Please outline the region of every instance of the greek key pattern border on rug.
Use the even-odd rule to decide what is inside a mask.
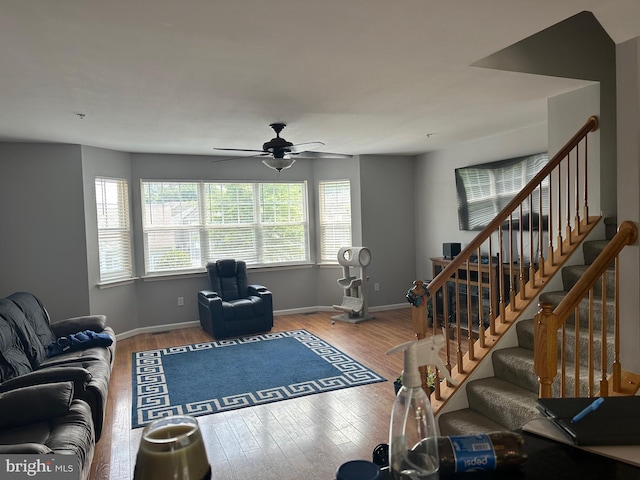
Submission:
[[[204,415],[256,405],[364,384],[380,382],[385,379],[318,337],[303,329],[290,331],[270,333],[161,349],[138,352],[134,353],[136,384],[134,412],[132,428],[139,427],[156,419],[179,414]],[[288,337],[293,338],[340,371],[341,375],[235,395],[172,406],[163,367],[162,357],[188,352],[273,340]]]

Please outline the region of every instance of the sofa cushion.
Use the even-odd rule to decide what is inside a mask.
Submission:
[[[63,416],[68,413],[74,394],[73,382],[59,382],[19,388],[0,394],[0,411],[6,413],[0,417],[0,429],[4,429],[36,423],[45,420]]]
[[[23,349],[22,344],[17,334],[11,324],[0,315],[0,383],[18,376],[26,374],[33,370],[30,362]]]
[[[0,453],[49,453],[76,455],[79,460],[80,474],[79,478],[84,479],[88,478],[95,447],[95,439],[91,411],[87,403],[79,399],[74,399],[65,415],[24,426],[5,429],[0,429]],[[5,450],[5,446],[15,446]]]
[[[28,321],[30,322],[42,345],[45,346],[55,342],[56,338],[50,326],[50,321],[48,313],[42,304],[33,294],[25,292],[15,292],[7,298],[16,304],[24,314]]]
[[[32,368],[37,369],[42,361],[46,358],[45,348],[32,326],[20,308],[10,300],[4,298],[0,300],[0,316],[6,320],[13,328],[16,332],[22,344],[23,349],[31,364]]]

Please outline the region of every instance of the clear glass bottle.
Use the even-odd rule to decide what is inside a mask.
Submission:
[[[404,368],[402,378],[403,385],[400,389],[394,402],[391,418],[389,441],[389,461],[392,477],[397,480],[413,480],[435,478],[439,468],[438,433],[433,413],[429,399],[421,386],[421,379],[417,364],[416,347],[416,342],[410,342],[391,349],[388,353],[404,350]]]

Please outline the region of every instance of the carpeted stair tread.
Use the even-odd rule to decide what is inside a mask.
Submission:
[[[526,319],[524,320],[520,320],[516,325],[517,337],[519,346],[526,348],[530,350],[534,350],[534,319]]]
[[[604,306],[601,298],[594,298],[593,303],[593,310],[594,328],[599,331],[601,324],[603,307],[606,309],[607,330],[612,333],[614,329],[615,307],[612,299],[608,299]],[[567,291],[554,291],[542,293],[539,297],[539,302],[542,303],[546,302],[551,303],[554,307],[558,305],[566,295]],[[581,328],[587,327],[589,311],[590,306],[588,297],[580,301],[578,307],[579,311]],[[568,324],[573,323],[574,315],[573,312],[567,319]]]
[[[537,393],[539,389],[537,377],[534,372],[534,356],[532,350],[521,347],[513,347],[494,351],[492,358],[495,377],[499,378],[532,392]]]
[[[518,428],[527,421],[536,416],[538,412],[535,406],[538,394],[496,377],[489,377],[479,380],[472,381],[467,384],[467,395],[470,408],[491,420],[502,425],[510,430]]]
[[[489,419],[470,409],[462,409],[457,411],[441,415],[438,422],[440,431],[440,435],[444,436],[457,435],[468,435],[505,430],[506,427]]]
[[[591,265],[595,259],[606,246],[610,242],[607,240],[595,240],[593,241],[585,241],[583,244],[583,257],[586,265]]]
[[[561,272],[562,275],[563,287],[565,291],[569,291],[585,273],[588,269],[590,265],[573,265],[564,267]],[[608,298],[614,298],[615,292],[615,270],[611,267],[605,272],[606,280],[606,293]],[[600,278],[594,285],[594,292],[597,297],[600,297],[602,292],[602,281]]]
[[[516,326],[518,342],[519,346],[530,350],[534,350],[534,328],[535,324],[533,319],[521,320]],[[575,330],[574,325],[567,325],[565,332],[567,349],[565,353],[568,362],[575,362]],[[607,332],[607,370],[610,372],[614,354],[614,338],[613,333]],[[590,341],[588,329],[581,327],[579,331],[580,340],[579,344],[580,352],[587,352]],[[602,342],[601,337],[601,331],[594,331],[594,336],[593,343],[595,352],[600,352]],[[599,370],[601,363],[601,354],[596,354],[594,364],[595,368]],[[582,365],[587,366],[588,359],[583,354],[581,360]],[[561,342],[561,330],[558,331],[558,341]],[[558,354],[560,355],[560,343]]]

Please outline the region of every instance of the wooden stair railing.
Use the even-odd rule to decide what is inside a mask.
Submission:
[[[445,366],[457,382],[457,386],[441,381],[442,377],[436,366],[430,366],[432,374],[428,375],[427,366],[421,369],[424,390],[430,394],[429,378],[433,379],[434,394],[430,395],[433,409],[437,413],[529,304],[598,222],[599,216],[590,217],[588,209],[588,134],[598,129],[598,118],[592,115],[565,145],[476,237],[430,282],[416,281],[407,294],[407,300],[413,304],[412,317],[417,339],[424,338],[428,333],[436,335],[442,333],[449,339],[441,356]],[[504,236],[509,236],[508,247],[503,249]],[[514,227],[516,223],[520,226],[527,226],[529,231],[519,227],[516,234]],[[548,194],[549,202],[543,205],[543,196]],[[516,261],[522,258],[530,258],[530,262]],[[466,292],[465,298],[460,299],[462,291]]]
[[[599,396],[606,396],[610,393],[623,393],[621,386],[622,370],[619,355],[620,344],[618,267],[619,263],[619,255],[625,246],[634,244],[637,239],[637,228],[633,222],[625,221],[620,226],[616,234],[574,286],[554,309],[551,303],[541,303],[539,312],[535,316],[534,359],[535,370],[539,383],[539,397],[547,398],[552,396],[552,385],[558,373],[558,362],[560,362],[560,396],[585,396],[580,394],[580,358],[586,358],[588,365],[588,396],[594,396],[596,379],[595,362],[598,355],[600,364]],[[607,354],[607,284],[606,271],[614,264],[613,330],[614,355],[610,379],[607,370],[608,361]],[[573,391],[569,392],[567,385],[567,339],[565,327],[568,317],[574,313],[575,342],[572,346],[575,352],[574,385]],[[579,332],[580,328],[580,319],[579,304],[584,298],[588,298],[588,331],[589,339],[587,352],[580,352]],[[601,297],[602,305],[600,317],[601,339],[599,351],[594,342],[594,326],[597,320],[593,305],[596,296],[595,287],[601,284]],[[612,384],[608,385],[611,378]]]

